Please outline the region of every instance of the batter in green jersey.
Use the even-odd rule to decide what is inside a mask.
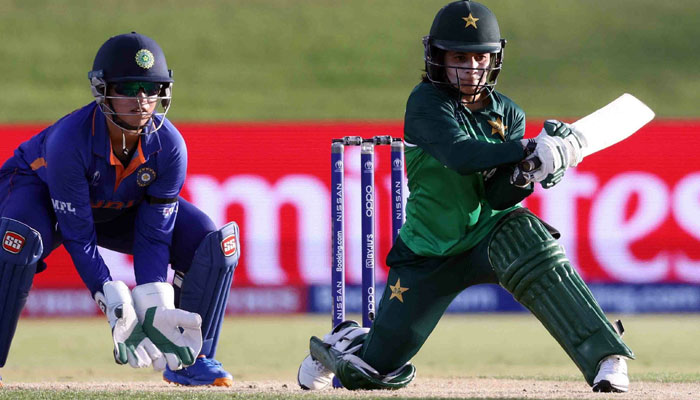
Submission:
[[[531,192],[531,185],[523,189],[509,184],[509,199],[498,199],[499,204],[494,207],[485,199],[486,189],[484,177],[499,166],[508,167],[523,159],[526,154],[520,140],[524,136],[525,118],[523,111],[507,97],[495,91],[473,105],[460,100],[451,87],[444,88],[429,82],[421,82],[413,91],[408,100],[404,127],[406,148],[405,152],[410,196],[407,202],[407,218],[400,237],[414,253],[426,256],[449,256],[461,253],[475,246],[494,226],[501,216],[513,209],[502,207],[503,202],[515,204]],[[476,157],[464,157],[474,153]]]
[[[322,339],[312,337],[309,354],[298,370],[298,383],[304,389],[321,389],[329,386],[334,374],[347,389],[397,389],[409,384],[415,375],[415,367],[409,362],[422,346],[454,298],[468,287],[483,283],[498,283],[534,314],[580,369],[587,383],[596,391],[627,391],[629,383],[625,358],[635,358],[605,315],[557,242],[558,232],[518,203],[533,192],[534,180],[547,189],[560,181],[567,167],[581,160],[581,151],[576,132],[567,124],[550,120],[536,139],[524,140],[525,114],[514,102],[494,89],[502,66],[504,44],[495,15],[486,7],[474,1],[457,1],[442,8],[435,17],[429,35],[424,38],[425,74],[408,99],[404,124],[405,155],[410,193],[406,208],[406,222],[386,260],[390,268],[387,285],[371,328],[362,328],[353,321],[344,321]],[[538,161],[525,177],[517,167],[525,159]]]

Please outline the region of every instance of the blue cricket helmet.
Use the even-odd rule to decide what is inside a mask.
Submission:
[[[100,48],[95,57],[92,70],[89,74],[89,78],[99,77],[108,83],[113,83],[134,81],[172,83],[172,70],[168,69],[165,56],[160,46],[153,39],[135,32],[114,36],[107,40]]]
[[[168,67],[163,51],[156,41],[146,36],[135,32],[110,37],[99,49],[95,57],[92,70],[87,74],[90,80],[92,93],[105,115],[109,116],[108,121],[115,124],[125,131],[141,132],[144,126],[130,126],[120,117],[124,114],[115,113],[110,101],[116,97],[108,95],[109,85],[117,84],[125,82],[154,82],[162,85],[157,98],[163,111],[152,114],[160,117],[156,128],[150,131],[154,132],[162,127],[165,115],[169,110],[172,98],[173,72]]]

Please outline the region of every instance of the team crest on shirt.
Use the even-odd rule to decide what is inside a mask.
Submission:
[[[496,134],[498,134],[504,141],[505,139],[505,131],[509,127],[505,125],[500,117],[499,117],[494,121],[490,121],[492,120],[486,121],[491,125],[492,129],[491,135]]]
[[[147,49],[140,49],[136,54],[135,59],[138,66],[144,69],[150,69],[154,64],[154,57],[152,53]]]
[[[156,174],[154,170],[150,168],[145,167],[138,170],[136,177],[136,181],[139,186],[145,187],[151,184],[155,180]]]

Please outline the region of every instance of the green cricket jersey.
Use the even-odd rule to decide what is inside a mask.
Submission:
[[[404,136],[406,144],[405,155],[410,193],[406,208],[406,221],[400,232],[401,238],[414,253],[424,256],[450,256],[469,250],[485,237],[501,216],[514,208],[519,201],[532,191],[531,186],[525,189],[516,188],[508,181],[513,165],[526,156],[519,140],[523,138],[525,129],[525,113],[512,100],[495,91],[490,95],[491,101],[484,109],[472,112],[459,103],[455,95],[423,81],[415,87],[408,100],[405,117]],[[518,199],[499,211],[489,200],[484,176],[498,176],[503,183],[499,185],[498,196],[506,195]],[[505,173],[492,173],[500,169]]]

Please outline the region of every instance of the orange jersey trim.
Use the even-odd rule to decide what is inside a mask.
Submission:
[[[35,171],[40,168],[42,167],[46,167],[48,165],[43,157],[40,157],[36,159],[30,164],[31,169]]]
[[[141,144],[141,139],[139,138],[137,150],[137,157],[133,157],[125,170],[123,164],[119,160],[114,154],[110,139],[110,164],[114,166],[116,171],[116,177],[115,181],[114,192],[115,192],[122,181],[131,174],[141,165],[146,161],[143,155]]]

